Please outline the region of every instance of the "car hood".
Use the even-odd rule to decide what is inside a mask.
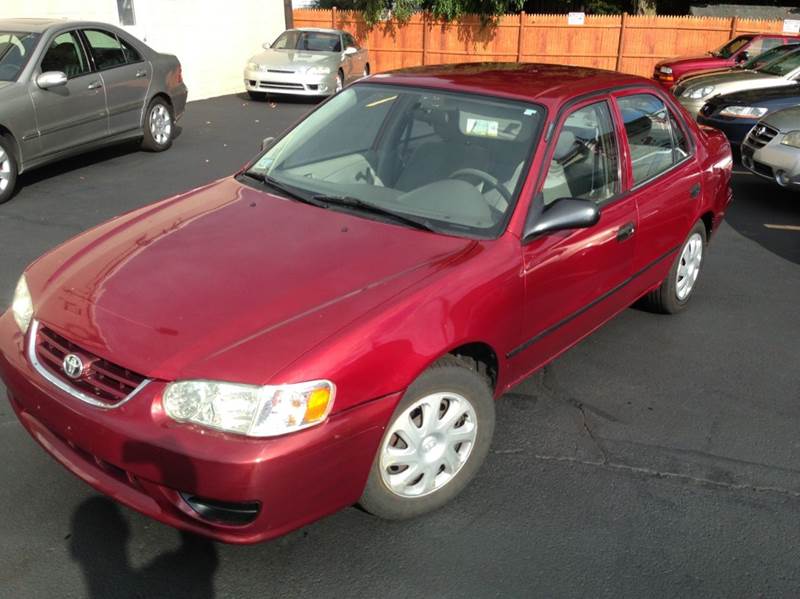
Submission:
[[[689,89],[707,86],[714,86],[713,95],[736,92],[742,90],[763,88],[784,85],[792,85],[792,81],[777,76],[769,75],[755,71],[734,72],[693,78],[686,81],[681,85],[683,92]]]
[[[750,89],[726,94],[715,99],[714,103],[718,105],[724,104],[729,105],[748,105],[759,106],[775,104],[780,104],[795,105],[800,104],[800,84],[781,86],[756,89]]]
[[[698,55],[686,56],[665,60],[657,63],[656,67],[665,66],[669,66],[675,69],[685,70],[691,68],[712,68],[729,64],[728,59],[719,58],[706,54],[704,55]]]
[[[774,112],[763,118],[761,122],[765,123],[779,130],[784,133],[791,131],[800,129],[800,105],[794,107]]]
[[[339,53],[317,52],[312,52],[296,50],[272,50],[270,49],[251,57],[250,62],[265,66],[269,68],[278,68],[295,71],[305,67],[314,66],[328,66],[337,65],[340,58]]]
[[[27,274],[35,305],[35,317],[87,350],[154,379],[206,378],[264,384],[270,377],[347,324],[445,266],[451,258],[476,242],[402,227],[276,197],[228,178],[206,187],[134,212],[93,229],[58,248],[34,264]]]

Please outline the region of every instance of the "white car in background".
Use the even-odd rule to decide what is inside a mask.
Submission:
[[[760,120],[753,128],[743,142],[741,150],[743,165],[757,175],[776,181],[779,185],[800,190],[800,105],[772,113]]]
[[[263,99],[266,93],[308,96],[327,96],[338,92],[349,82],[370,75],[370,68],[368,51],[360,47],[352,35],[342,30],[329,29],[303,28],[286,30],[271,44],[264,44],[264,51],[250,58],[244,72],[245,87],[251,99]]]

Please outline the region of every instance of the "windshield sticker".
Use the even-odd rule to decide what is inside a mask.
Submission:
[[[499,121],[473,118],[467,118],[466,134],[481,137],[497,137],[499,130]]]
[[[397,95],[393,95],[393,96],[388,97],[378,100],[377,100],[365,105],[366,108],[371,108],[382,104],[388,102],[395,100],[398,96]]]

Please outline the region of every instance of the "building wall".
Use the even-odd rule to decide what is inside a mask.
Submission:
[[[282,0],[160,0],[133,0],[136,24],[122,27],[156,50],[177,55],[183,65],[183,76],[189,90],[189,99],[193,100],[244,91],[242,73],[248,58],[261,50],[261,44],[273,41],[285,28],[284,5]],[[15,17],[62,17],[72,19],[89,19],[120,25],[116,0],[0,0],[0,18]]]

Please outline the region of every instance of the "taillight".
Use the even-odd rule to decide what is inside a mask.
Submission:
[[[182,67],[179,63],[179,65],[177,69],[177,80],[178,84],[179,84],[183,83],[182,72]]]

